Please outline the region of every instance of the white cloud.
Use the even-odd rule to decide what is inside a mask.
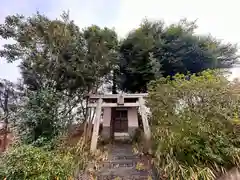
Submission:
[[[58,0],[53,0],[57,4],[53,7],[53,11],[46,13],[51,17],[59,17],[60,14],[64,11],[70,11],[70,18],[81,28],[83,28],[91,25],[94,24],[101,26],[101,27],[106,26],[113,26],[114,24],[108,22],[110,22],[114,21],[117,11],[112,12],[112,8],[114,10],[119,8],[118,3],[114,3],[110,0],[100,0],[102,1],[96,0],[85,1],[77,0],[73,0],[69,1],[63,0],[56,1]]]
[[[137,27],[140,23],[142,19],[146,17],[152,19],[162,19],[168,24],[179,21],[180,19],[185,18],[190,20],[194,20],[198,19],[197,23],[199,26],[197,33],[202,33],[206,34],[210,33],[219,38],[222,39],[233,42],[240,42],[240,26],[238,23],[238,9],[239,5],[238,0],[221,0],[223,1],[215,0],[170,0],[167,1],[163,0],[143,0],[141,1],[137,0],[121,0],[121,7],[119,16],[115,23],[117,29],[122,36],[126,34],[129,30]]]

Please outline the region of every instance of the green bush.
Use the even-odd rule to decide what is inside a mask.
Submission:
[[[66,179],[72,175],[73,169],[71,162],[73,158],[70,154],[64,155],[58,154],[52,151],[46,151],[40,148],[35,147],[28,145],[24,145],[9,151],[7,154],[5,154],[2,160],[4,165],[2,168],[2,176],[6,176],[5,177],[10,180],[25,179],[34,180],[40,180],[53,179],[58,176],[60,179]]]
[[[237,126],[240,122],[239,118],[240,102],[236,84],[230,83],[219,73],[215,71],[206,71],[197,75],[184,75],[178,74],[171,78],[162,78],[149,84],[149,90],[148,105],[152,112],[151,120],[153,144],[152,144],[155,157],[155,165],[161,175],[167,179],[198,180],[209,180],[214,179],[230,168],[235,167],[239,167],[240,159],[240,145]]]
[[[65,125],[63,125],[66,119],[62,118],[59,113],[61,98],[62,97],[61,93],[57,93],[50,88],[44,88],[34,92],[30,92],[26,95],[28,95],[28,102],[24,105],[22,110],[20,114],[21,116],[21,120],[18,125],[18,129],[19,129],[22,141],[26,144],[34,143],[36,147],[37,146],[43,146],[50,141],[58,136]]]
[[[10,149],[7,153],[3,155],[1,159],[0,174],[0,178],[6,177],[9,180],[19,180],[23,179],[32,180],[50,180],[58,178],[64,180],[74,176],[76,171],[84,169],[88,160],[88,154],[86,150],[80,146],[76,146],[69,148],[60,148],[51,151],[47,150],[42,147],[36,147],[29,145],[22,145],[12,149]]]

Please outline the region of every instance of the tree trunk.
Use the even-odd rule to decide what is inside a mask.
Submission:
[[[7,146],[7,142],[8,130],[8,117],[5,117],[3,130],[4,136],[3,134],[3,139],[2,150],[5,151]]]
[[[117,81],[116,83],[117,79],[117,74],[116,70],[113,70],[113,77],[112,82],[113,80],[112,90],[112,94],[117,94]]]

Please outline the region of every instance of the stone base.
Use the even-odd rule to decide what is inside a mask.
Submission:
[[[130,140],[130,137],[128,133],[116,133],[115,131],[114,136],[114,140]]]
[[[101,136],[103,140],[107,140],[111,138],[111,127],[109,126],[103,126],[103,127],[102,131]],[[128,138],[132,138],[135,134],[135,132],[138,127],[137,126],[135,127],[128,127],[128,133],[127,131],[128,135]]]
[[[110,139],[110,135],[111,129],[110,131],[110,126],[103,126],[102,132],[101,135],[104,140]]]

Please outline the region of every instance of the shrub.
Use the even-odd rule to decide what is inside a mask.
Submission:
[[[73,158],[72,162],[74,166],[74,170],[77,174],[79,170],[80,171],[81,171],[85,169],[89,160],[94,158],[95,154],[91,154],[90,151],[90,144],[85,142],[83,139],[83,137],[81,137],[76,144],[72,144],[72,145],[65,141],[64,140],[58,144],[58,147],[55,146],[55,149],[57,149],[57,152],[63,154],[71,154],[71,155]]]
[[[24,105],[20,114],[21,118],[21,121],[19,121],[18,128],[20,132],[21,138],[23,142],[29,144],[33,143],[37,146],[42,146],[58,136],[63,128],[66,119],[62,118],[59,113],[61,99],[62,97],[61,93],[57,93],[50,88],[44,88],[34,92],[29,92],[28,97],[28,101]]]
[[[238,167],[240,162],[240,146],[237,127],[240,122],[239,117],[240,103],[238,94],[233,88],[232,84],[225,79],[221,74],[215,71],[205,71],[197,75],[184,75],[178,74],[171,78],[162,78],[149,84],[149,91],[148,104],[152,112],[151,120],[153,144],[153,149],[155,157],[155,165],[161,175],[167,179],[181,179],[185,180],[200,179],[214,179],[225,171],[233,167]]]
[[[58,154],[52,151],[46,151],[41,148],[34,147],[29,145],[24,145],[9,151],[7,154],[5,154],[2,160],[4,165],[2,168],[3,176],[10,180],[25,179],[43,180],[50,179],[54,179],[55,177],[59,177],[64,180],[72,175],[73,169],[71,162],[73,158],[70,154],[66,155]]]
[[[143,130],[141,128],[137,128],[134,132],[132,139],[132,142],[137,143],[138,143],[142,142],[143,138]]]
[[[88,154],[84,146],[76,146],[68,148],[59,148],[50,151],[42,147],[37,147],[30,145],[23,145],[11,149],[5,154],[1,157],[0,177],[2,180],[4,176],[9,180],[27,179],[30,180],[49,180],[58,178],[63,180],[67,179],[76,175],[75,173],[79,171],[84,169],[88,160]]]

